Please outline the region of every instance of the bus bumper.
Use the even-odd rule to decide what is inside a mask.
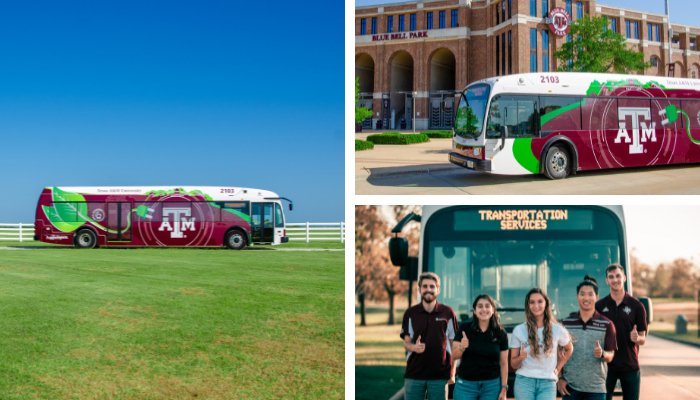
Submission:
[[[282,237],[281,238],[281,243],[288,243],[289,241],[289,237],[285,236],[284,236]]]
[[[450,152],[449,155],[449,161],[454,164],[462,167],[476,171],[485,172],[491,172],[491,160],[486,160],[476,159],[464,156],[458,153]]]

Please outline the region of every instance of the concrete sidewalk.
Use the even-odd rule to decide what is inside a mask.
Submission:
[[[374,149],[355,152],[355,174],[356,180],[365,180],[371,175],[375,176],[408,173],[432,172],[461,168],[449,163],[448,154],[451,150],[451,139],[430,139],[430,142],[405,145],[375,145]],[[356,133],[354,138],[364,140],[371,134],[380,133],[375,131],[367,131],[360,133]]]

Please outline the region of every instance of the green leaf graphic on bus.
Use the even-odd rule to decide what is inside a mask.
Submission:
[[[87,216],[87,205],[83,196],[77,193],[66,192],[54,186],[52,193],[53,207],[42,206],[44,212],[48,219],[55,227],[63,232],[71,232],[77,229],[85,223],[90,220]]]
[[[54,207],[46,206],[41,206],[47,218],[51,223],[55,227],[59,230],[63,232],[70,232],[74,231],[80,227],[84,223],[80,222],[72,221],[73,222],[64,221],[58,212]]]

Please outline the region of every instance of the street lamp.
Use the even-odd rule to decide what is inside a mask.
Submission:
[[[415,133],[416,116],[415,101],[417,95],[417,91],[413,91],[412,94],[412,104],[413,116],[412,123],[413,133]]]
[[[667,19],[668,27],[668,74],[670,77],[673,70],[672,51],[672,43],[673,33],[671,25],[669,9],[669,0],[665,0],[665,11]]]

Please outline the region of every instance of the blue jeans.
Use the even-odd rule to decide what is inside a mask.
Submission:
[[[453,395],[454,400],[497,400],[500,393],[501,385],[501,381],[499,377],[492,380],[476,381],[468,381],[457,377]]]
[[[606,393],[599,393],[581,392],[574,389],[567,385],[567,391],[571,394],[563,396],[563,400],[606,400]]]
[[[427,391],[427,398],[430,400],[447,400],[447,380],[418,380],[406,378],[404,387],[405,391],[405,400],[425,400]]]
[[[515,400],[552,400],[556,399],[556,381],[552,380],[525,377],[520,375],[516,375],[514,387]]]

